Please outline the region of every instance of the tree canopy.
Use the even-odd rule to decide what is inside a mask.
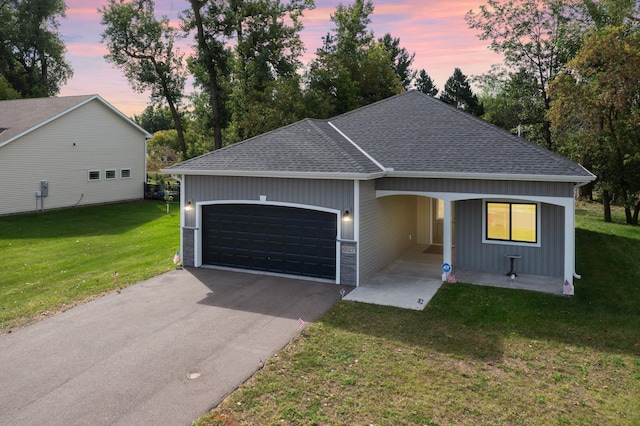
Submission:
[[[74,73],[65,56],[65,46],[58,31],[60,18],[64,18],[66,7],[64,0],[3,0],[0,5],[0,75],[4,81],[2,85],[16,92],[22,97],[45,97],[57,95],[62,87]]]
[[[459,68],[455,68],[453,75],[449,78],[445,84],[444,90],[440,96],[440,99],[444,102],[477,116],[481,116],[484,112],[482,105],[479,101],[477,96],[473,92],[468,79]]]
[[[627,223],[637,224],[640,211],[640,91],[640,34],[624,26],[608,27],[590,32],[586,38],[582,47],[551,86],[553,97],[550,113],[554,133],[568,141],[566,149],[568,155],[588,166],[598,174],[605,205],[605,220],[610,221],[609,203],[612,196],[618,197],[625,208]],[[635,211],[632,216],[631,210],[635,206]]]
[[[575,13],[575,0],[522,0],[510,1],[488,0],[486,5],[481,5],[478,12],[469,11],[465,17],[470,28],[478,30],[480,39],[490,41],[490,48],[498,53],[503,54],[505,66],[515,72],[522,70],[535,78],[537,85],[537,95],[545,107],[545,111],[549,110],[550,100],[548,93],[548,86],[555,76],[572,57],[579,48],[584,30]],[[541,125],[545,145],[550,149],[555,149],[550,130],[550,122],[543,118]]]
[[[187,157],[187,150],[182,127],[180,114],[178,110],[183,98],[186,78],[186,70],[182,60],[183,56],[174,46],[176,36],[175,31],[170,25],[167,16],[157,20],[154,14],[154,0],[133,0],[129,2],[122,0],[109,0],[108,4],[99,9],[102,16],[101,23],[105,28],[102,34],[102,39],[110,52],[104,57],[123,71],[133,89],[140,92],[151,90],[151,101],[158,104],[166,102],[171,112],[183,156]]]
[[[409,78],[411,74],[409,66],[414,57],[399,47],[399,40],[394,39],[389,35],[376,42],[373,32],[367,29],[374,9],[372,1],[355,0],[353,4],[346,6],[340,4],[331,18],[335,26],[323,39],[323,45],[316,53],[316,59],[311,62],[306,77],[308,89],[306,96],[311,116],[326,117],[343,113],[399,93],[403,90],[403,79]]]

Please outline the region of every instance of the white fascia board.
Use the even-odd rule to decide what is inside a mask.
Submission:
[[[175,168],[170,168],[159,170],[164,173],[203,176],[224,176],[247,177],[282,178],[313,179],[348,180],[368,180],[380,178],[385,176],[386,172],[367,173],[342,173],[320,172],[298,172],[276,171],[249,171],[227,170],[194,170]]]
[[[517,174],[470,173],[448,172],[423,172],[401,171],[387,171],[386,177],[426,178],[455,179],[484,180],[524,181],[564,182],[579,183],[587,183],[595,180],[597,177],[589,172],[590,176],[547,175]]]

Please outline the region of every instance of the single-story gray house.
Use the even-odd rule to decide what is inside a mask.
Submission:
[[[441,246],[442,262],[463,269],[500,272],[509,271],[509,253],[519,256],[517,266],[520,273],[558,277],[559,282],[573,285],[575,260],[574,235],[574,188],[594,180],[595,176],[578,164],[420,92],[410,91],[330,119],[307,119],[175,165],[164,170],[182,181],[181,246],[184,266],[227,268],[271,274],[282,274],[358,286],[413,245]]]
[[[152,136],[98,95],[75,96],[25,99],[0,101],[0,215],[93,204],[109,203],[143,198],[146,175],[146,140]]]

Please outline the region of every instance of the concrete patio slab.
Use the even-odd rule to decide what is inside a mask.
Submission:
[[[423,310],[442,285],[442,254],[424,253],[427,246],[417,245],[407,250],[404,254],[381,270],[373,275],[365,282],[353,290],[343,299],[352,301],[397,307],[406,309]],[[455,269],[457,281],[471,284],[533,291],[561,295],[563,282],[561,278],[535,275],[519,274],[513,279],[505,273]]]
[[[347,300],[396,307],[407,309],[422,310],[436,293],[442,284],[440,267],[442,255],[424,253],[425,246],[417,246],[410,249],[402,256],[369,278],[365,283],[353,290],[343,299]]]

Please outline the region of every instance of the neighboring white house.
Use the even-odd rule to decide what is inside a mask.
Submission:
[[[106,203],[143,198],[146,175],[146,140],[152,136],[98,95],[77,96],[0,101],[0,215],[92,204]]]

